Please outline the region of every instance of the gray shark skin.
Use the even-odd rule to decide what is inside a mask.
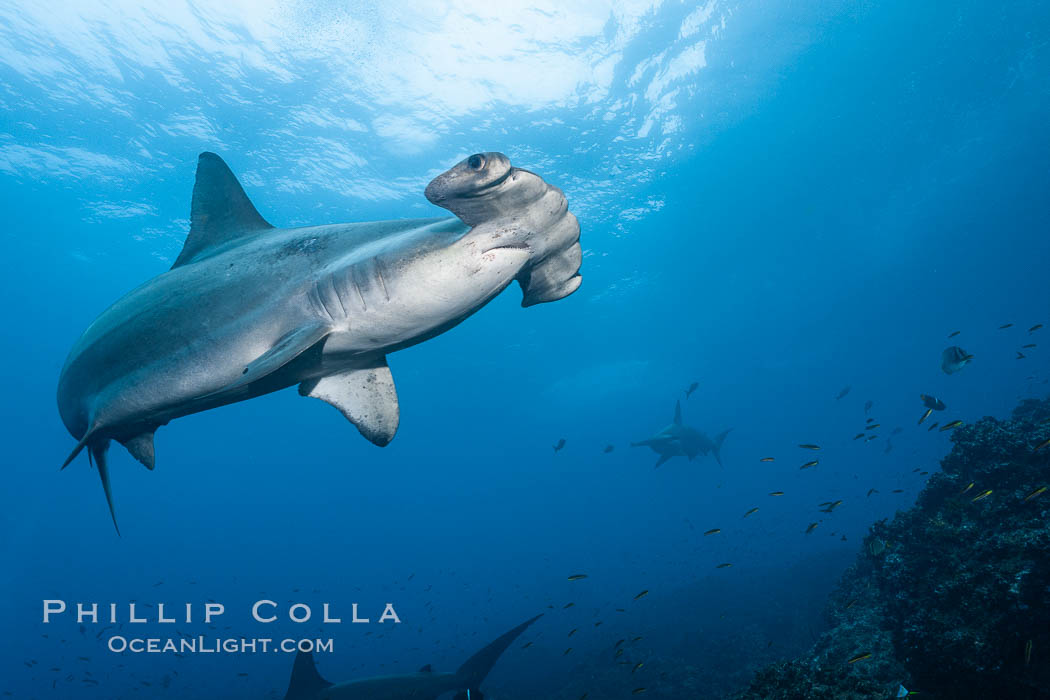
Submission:
[[[703,433],[682,424],[680,401],[676,401],[676,406],[673,422],[651,438],[638,442],[631,443],[631,447],[649,447],[660,456],[655,466],[658,467],[674,457],[681,456],[686,457],[691,461],[697,457],[712,454],[721,467],[720,451],[725,438],[732,429],[728,429],[716,436],[713,440]]]
[[[298,385],[300,394],[330,402],[375,445],[388,445],[399,426],[399,405],[386,355],[444,333],[473,314],[516,280],[523,290],[523,307],[558,300],[574,292],[581,282],[579,228],[562,192],[531,172],[516,168],[500,153],[474,154],[431,181],[425,197],[459,217],[341,224],[284,229],[271,226],[259,214],[226,164],[214,153],[199,156],[188,238],[173,267],[122,297],[91,324],[71,350],[59,378],[57,397],[61,418],[77,443],[63,468],[84,448],[98,469],[115,526],[106,450],[114,439],[149,469],[154,469],[154,431],[173,419]]]
[[[318,674],[311,653],[297,653],[285,700],[435,700],[444,693],[460,691],[452,700],[484,700],[479,687],[502,654],[514,640],[543,615],[538,615],[499,637],[469,659],[454,673],[431,671],[429,664],[416,673],[369,678],[335,684],[329,682]]]

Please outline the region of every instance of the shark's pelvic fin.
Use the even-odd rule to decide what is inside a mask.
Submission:
[[[320,691],[333,685],[321,677],[316,668],[311,652],[300,652],[296,656],[288,689],[283,700],[314,700]]]
[[[142,433],[126,440],[120,441],[124,446],[135,459],[152,471],[155,466],[154,431],[150,430]]]
[[[676,401],[676,405],[673,422],[676,425],[682,425],[681,408],[680,404],[680,400]]]
[[[111,489],[107,459],[107,453],[110,441],[107,439],[95,442],[88,446],[89,461],[93,462],[98,471],[116,532],[120,535],[119,527],[117,523]]]
[[[233,391],[265,377],[281,368],[325,338],[330,332],[330,328],[324,324],[317,322],[299,328],[288,333],[262,355],[244,367],[241,377],[208,396]]]
[[[465,662],[456,672],[457,677],[472,697],[481,697],[479,687],[501,655],[517,637],[543,615],[541,614],[523,623],[496,639]]]
[[[214,153],[204,152],[199,157],[191,207],[191,227],[183,248],[172,267],[176,268],[208,255],[210,251],[234,240],[273,228],[258,212],[225,162]]]
[[[299,390],[301,395],[320,399],[334,406],[357,427],[363,436],[378,446],[385,446],[393,439],[399,424],[399,407],[396,388],[385,356],[377,359],[370,365],[352,369],[333,375],[301,383]]]

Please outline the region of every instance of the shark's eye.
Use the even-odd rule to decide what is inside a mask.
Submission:
[[[486,161],[483,155],[479,154],[474,154],[468,158],[467,163],[471,169],[476,171],[481,170],[484,166]]]

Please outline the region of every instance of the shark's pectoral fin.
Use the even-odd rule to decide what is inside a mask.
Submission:
[[[326,324],[316,322],[298,328],[288,333],[279,340],[266,352],[243,368],[241,376],[221,389],[205,397],[236,390],[265,377],[280,369],[326,337],[332,331]]]
[[[659,458],[657,462],[654,466],[654,468],[658,468],[672,458],[673,455],[669,454],[662,454]]]
[[[122,440],[121,442],[131,455],[150,470],[154,470],[155,464],[154,431],[150,430],[142,433],[126,440]]]
[[[370,365],[347,370],[341,373],[301,383],[299,390],[301,395],[320,399],[334,406],[357,427],[363,436],[378,446],[385,446],[393,439],[399,424],[399,407],[395,385],[386,358],[382,357]]]
[[[547,257],[539,263],[526,269],[518,278],[523,294],[522,306],[526,307],[541,303],[555,301],[571,294],[580,286],[582,279],[579,270],[582,259],[582,251],[578,242],[574,242],[571,246]]]

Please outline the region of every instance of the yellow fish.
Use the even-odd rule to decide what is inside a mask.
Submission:
[[[805,531],[805,534],[808,534],[812,532],[818,525],[819,524],[814,522],[814,523],[809,524],[809,525]]]
[[[856,663],[856,662],[870,658],[872,654],[870,653],[864,653],[850,659],[847,663],[850,664]]]
[[[720,528],[714,528],[702,533],[706,536],[716,534],[721,532]]]
[[[1043,493],[1047,490],[1047,486],[1041,486],[1026,496],[1023,500],[1026,502],[1038,496]]]
[[[644,597],[649,593],[649,589],[646,589],[637,594],[634,598],[634,600],[638,600]]]
[[[972,499],[972,502],[976,502],[985,498],[992,494],[993,490],[989,489],[977,495],[977,496]]]
[[[819,463],[819,460],[813,460],[811,461],[806,463],[800,466],[800,469],[804,469],[809,468],[815,466]]]
[[[1035,452],[1050,446],[1050,438],[1040,443],[1035,447],[1033,451]]]
[[[818,450],[822,449],[818,445],[814,444],[800,444],[799,447],[805,449],[814,450]]]
[[[774,491],[769,494],[771,496],[783,496],[785,492],[781,491]]]
[[[723,563],[716,566],[717,569],[728,568],[732,566],[732,564],[730,563]]]
[[[926,411],[919,420],[917,423],[921,425],[932,413],[933,411],[932,407],[931,409],[927,409]]]
[[[771,457],[764,457],[760,459],[760,462],[771,462],[775,461],[775,458]]]
[[[949,430],[959,427],[963,425],[963,421],[959,420],[956,420],[951,422],[940,427],[939,431],[943,432]]]
[[[575,574],[569,576],[568,579],[570,581],[576,581],[588,578],[587,574]]]
[[[759,509],[758,507],[754,507],[745,513],[743,517],[745,518],[754,513],[758,511]]]

